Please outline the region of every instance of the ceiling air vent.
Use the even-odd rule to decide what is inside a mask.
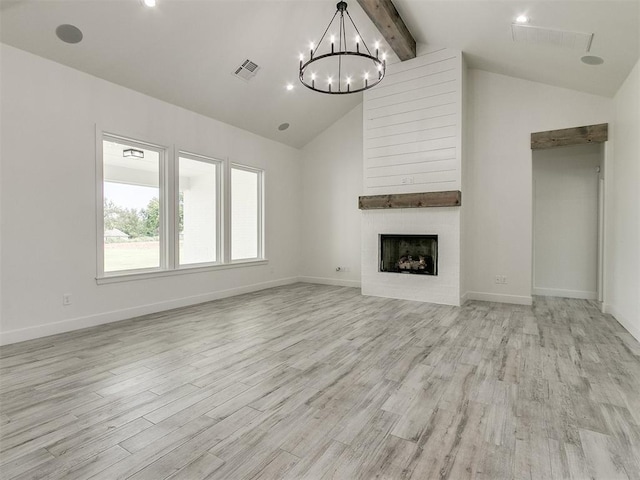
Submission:
[[[514,42],[527,43],[553,47],[584,51],[589,53],[594,34],[559,30],[545,28],[527,25],[512,24],[512,37]]]
[[[248,81],[255,76],[260,67],[255,63],[247,59],[235,70],[234,75],[239,78],[244,79],[242,80]]]

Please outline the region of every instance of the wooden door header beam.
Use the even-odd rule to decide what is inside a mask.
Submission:
[[[604,142],[608,140],[608,123],[602,124],[592,125],[556,130],[532,133],[531,136],[531,149],[534,150],[565,146]]]
[[[391,0],[357,0],[360,5],[375,25],[391,48],[402,61],[416,57],[416,42],[403,21]]]

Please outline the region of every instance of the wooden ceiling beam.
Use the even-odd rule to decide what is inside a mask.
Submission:
[[[416,42],[403,21],[391,0],[357,0],[360,5],[375,25],[391,48],[402,61],[416,57]]]

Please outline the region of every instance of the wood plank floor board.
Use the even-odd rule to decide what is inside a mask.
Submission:
[[[14,478],[21,474],[46,462],[55,458],[50,452],[43,448],[40,448],[18,458],[8,463],[3,464],[0,468],[0,473],[2,474],[2,478]]]
[[[600,313],[596,302],[536,296],[532,307],[473,301],[458,307],[362,296],[357,288],[294,284],[0,348],[0,477],[4,479],[231,479],[481,479],[640,479],[640,344],[611,317]]]

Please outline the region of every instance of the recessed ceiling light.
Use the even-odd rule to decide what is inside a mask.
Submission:
[[[156,5],[156,0],[142,0],[144,5],[148,7],[155,7]]]
[[[60,40],[66,43],[73,44],[79,43],[83,38],[83,34],[80,29],[73,25],[68,24],[59,25],[56,29],[56,34]]]
[[[290,83],[286,85],[286,89],[289,91],[290,91],[294,89],[294,85]]]
[[[290,125],[289,123],[283,123],[279,125],[278,128],[279,131],[283,131],[288,129]]]
[[[523,24],[529,23],[530,19],[529,17],[523,14],[522,14],[515,18],[516,23]]]
[[[590,65],[600,65],[604,63],[604,61],[601,57],[588,55],[586,56],[581,57],[581,61],[585,64]]]

